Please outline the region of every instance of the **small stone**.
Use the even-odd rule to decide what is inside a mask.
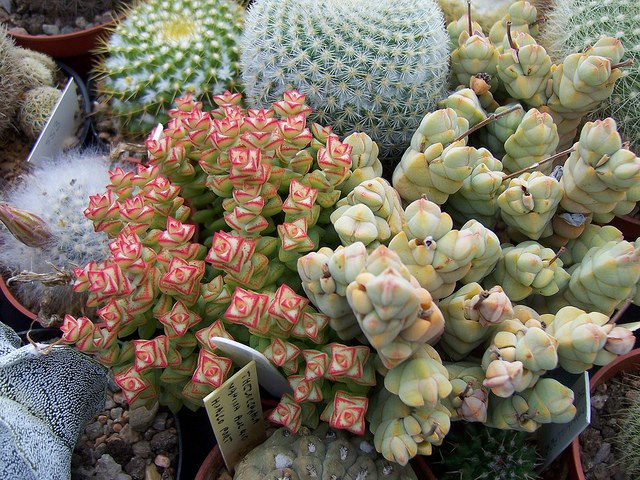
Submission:
[[[141,440],[141,434],[132,430],[130,425],[127,422],[119,433],[120,437],[124,439],[127,443],[134,444]]]
[[[92,449],[91,456],[92,458],[91,463],[94,464],[106,453],[106,442],[104,442]]]
[[[122,469],[120,465],[108,454],[103,454],[97,462],[96,467],[96,480],[112,480],[116,478],[119,473],[122,473]]]
[[[75,32],[76,30],[73,26],[69,25],[66,25],[59,29],[59,33],[62,34],[67,34]]]
[[[591,404],[593,408],[598,409],[602,409],[606,403],[609,397],[608,395],[604,394],[600,395],[595,395],[591,397]]]
[[[143,440],[133,444],[132,448],[133,448],[134,455],[144,458],[150,458],[152,455],[151,447],[149,441]]]
[[[104,425],[107,421],[107,416],[105,415],[99,415],[97,418],[98,422]]]
[[[611,452],[611,444],[604,441],[601,445],[592,461],[594,465],[600,464],[607,459]]]
[[[150,443],[152,450],[156,453],[164,452],[168,452],[172,450],[176,445],[178,440],[176,432],[171,430],[164,430],[166,431],[159,432],[151,439]]]
[[[85,428],[85,432],[89,440],[94,440],[103,434],[103,425],[99,422],[92,422]]]
[[[155,417],[158,411],[159,406],[157,402],[150,410],[144,407],[140,407],[130,410],[129,417],[129,423],[132,429],[139,432],[143,432],[149,428],[153,423]]]
[[[121,473],[117,475],[114,480],[132,480],[132,477],[129,475],[125,473]]]
[[[121,437],[117,435],[113,435],[107,439],[107,453],[113,457],[116,461],[122,464],[126,463],[133,456],[133,452],[132,447],[129,443],[125,442]]]
[[[156,418],[153,423],[152,427],[157,430],[160,431],[164,430],[166,427],[166,419],[160,418]]]
[[[144,479],[147,480],[162,480],[162,478],[155,465],[153,464],[148,464],[145,470],[145,475]]]
[[[43,32],[48,35],[56,35],[60,34],[60,28],[56,25],[47,24],[43,24],[42,27]]]
[[[144,480],[145,476],[146,463],[145,459],[137,456],[135,456],[125,465],[125,471],[131,476],[133,480]]]
[[[115,403],[112,398],[109,398],[109,396],[105,402],[105,410],[110,410],[115,407],[116,404]]]
[[[29,35],[29,33],[25,28],[19,27],[15,27],[8,30],[8,33],[20,35]]]
[[[88,22],[87,19],[81,16],[75,19],[75,26],[81,29],[85,29],[87,25]]]
[[[123,411],[123,408],[121,407],[117,407],[110,410],[110,418],[114,420],[115,420],[119,419],[122,415]]]
[[[94,448],[103,443],[108,439],[107,435],[103,435],[95,439],[94,446]]]
[[[174,476],[172,470],[172,469],[168,468],[170,469],[165,469],[162,473],[162,480],[174,480]]]
[[[113,431],[117,433],[119,433],[122,429],[123,428],[122,424],[118,423],[114,423],[112,426]]]
[[[157,455],[154,460],[154,464],[162,468],[169,468],[171,464],[170,458],[165,455]]]

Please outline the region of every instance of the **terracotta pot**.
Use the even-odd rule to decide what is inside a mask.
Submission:
[[[50,55],[55,59],[65,59],[65,62],[85,77],[92,68],[92,62],[95,56],[94,51],[101,39],[105,38],[116,24],[115,20],[87,29],[60,35],[33,35],[8,32],[19,46]]]
[[[225,466],[223,458],[218,445],[215,445],[201,465],[194,480],[217,480],[220,472]],[[411,465],[419,480],[437,480],[424,457],[419,455],[415,457],[411,460]]]
[[[590,380],[590,391],[593,392],[595,388],[614,377],[621,372],[636,372],[640,371],[640,348],[633,350],[627,354],[620,356],[612,362],[600,368]],[[579,438],[575,438],[568,450],[569,480],[585,480],[585,477],[581,462],[579,444]]]
[[[637,239],[640,235],[640,220],[634,217],[628,216],[617,216],[609,223],[622,231],[625,240],[632,242]]]
[[[19,325],[25,323],[25,325],[28,329],[28,324],[37,319],[37,315],[32,312],[23,306],[14,296],[6,284],[5,280],[1,274],[0,277],[0,290],[9,304],[16,310],[18,314],[25,318],[24,322],[17,321]],[[22,331],[22,328],[17,329]]]

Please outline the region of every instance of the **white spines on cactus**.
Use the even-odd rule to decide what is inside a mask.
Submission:
[[[107,234],[94,231],[92,222],[83,215],[89,196],[101,192],[109,181],[109,163],[105,158],[93,152],[72,151],[35,168],[12,189],[0,197],[0,220],[5,221],[4,209],[9,206],[28,211],[46,224],[46,236],[32,228],[31,235],[41,235],[35,242],[26,242],[39,246],[29,246],[19,240],[0,222],[0,264],[14,274],[23,271],[39,273],[52,273],[55,267],[69,271],[74,267],[85,265],[92,260],[99,261],[107,257],[109,253]],[[52,293],[51,311],[69,307],[69,297],[72,293],[71,286],[46,287],[38,283],[16,284],[16,290],[21,301],[26,305],[40,303],[47,291]]]
[[[314,112],[309,119],[324,124],[332,124],[334,133],[346,135],[358,130],[367,133],[378,145],[383,158],[404,150],[425,113],[432,110],[445,95],[448,81],[448,39],[442,14],[435,0],[329,0],[322,2],[311,0],[257,0],[249,9],[241,42],[242,78],[249,103],[252,107],[265,106],[280,98],[285,91],[294,88],[303,93]]]
[[[595,113],[595,118],[614,117],[618,123],[623,139],[631,142],[631,149],[636,151],[640,145],[640,112],[638,108],[640,73],[640,4],[633,0],[611,0],[607,1],[589,0],[556,0],[552,8],[546,15],[547,20],[541,34],[541,41],[554,61],[559,61],[569,54],[581,52],[592,45],[601,37],[608,36],[619,39],[623,44],[627,58],[633,60],[633,65],[624,68],[621,78],[617,80],[612,94],[603,104],[601,109]]]
[[[116,28],[109,40],[101,49],[106,55],[104,62],[97,68],[98,89],[109,101],[112,112],[122,118],[126,128],[132,132],[147,133],[156,123],[166,120],[166,112],[177,96],[188,93],[203,101],[206,108],[214,108],[210,96],[226,89],[234,89],[239,70],[237,41],[241,31],[244,11],[239,3],[229,0],[150,0],[139,3],[127,13],[126,18]]]

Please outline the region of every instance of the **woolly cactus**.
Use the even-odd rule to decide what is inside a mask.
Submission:
[[[55,273],[55,269],[65,270],[69,275],[73,266],[82,265],[92,260],[102,260],[108,253],[106,234],[94,231],[92,223],[82,214],[87,197],[101,190],[109,180],[107,160],[92,152],[71,152],[37,167],[18,184],[4,195],[0,206],[0,236],[0,264],[13,274],[28,270],[37,274]],[[74,299],[70,284],[48,287],[36,282],[29,284],[16,284],[16,292],[19,299],[30,308],[43,308],[42,315],[82,311],[82,298]]]
[[[541,34],[541,40],[554,60],[562,59],[569,54],[583,51],[602,36],[609,36],[620,40],[633,64],[625,69],[624,75],[617,81],[611,96],[603,102],[602,108],[596,112],[597,118],[613,116],[619,124],[623,140],[631,142],[632,150],[637,150],[640,145],[640,113],[637,108],[638,86],[640,79],[640,31],[637,24],[640,19],[640,5],[632,0],[614,0],[605,2],[578,0],[557,0],[546,15],[547,19]]]
[[[304,93],[315,112],[310,118],[323,124],[331,124],[335,133],[345,135],[357,131],[365,132],[377,143],[383,157],[388,157],[406,147],[422,116],[439,102],[445,94],[448,71],[448,45],[441,12],[434,0],[378,0],[356,1],[332,0],[321,3],[311,0],[257,0],[249,10],[242,40],[242,77],[249,103],[254,107],[268,105],[292,87]]]
[[[278,429],[262,444],[255,448],[236,466],[234,480],[248,480],[286,478],[345,478],[366,480],[391,478],[399,480],[417,480],[416,476],[410,466],[404,467],[387,462],[378,456],[370,438],[350,436],[343,431],[330,429],[325,424],[313,431],[306,428],[295,434],[284,428]]]
[[[125,19],[116,28],[109,40],[100,50],[107,56],[96,71],[99,92],[108,101],[112,114],[121,119],[125,128],[133,133],[147,134],[156,123],[167,119],[166,111],[179,94],[190,93],[208,103],[212,93],[236,86],[238,53],[236,44],[241,31],[244,9],[237,3],[230,0],[154,0],[139,3],[128,12]]]
[[[19,60],[13,41],[6,33],[6,29],[3,25],[0,29],[0,97],[4,98],[0,114],[0,136],[4,133],[10,125],[18,105],[18,97],[22,90]]]
[[[0,477],[5,478],[51,480],[71,477],[71,456],[75,445],[84,427],[101,409],[104,404],[107,382],[106,370],[96,362],[72,348],[58,346],[30,345],[19,348],[21,340],[10,328],[0,322]],[[49,351],[41,351],[44,347]]]

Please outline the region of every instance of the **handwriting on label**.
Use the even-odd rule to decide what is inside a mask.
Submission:
[[[266,439],[265,426],[260,400],[260,396],[256,365],[256,361],[251,361],[242,368],[226,381],[217,389],[204,398],[205,407],[225,463],[230,471],[233,471],[234,466],[252,449]]]

